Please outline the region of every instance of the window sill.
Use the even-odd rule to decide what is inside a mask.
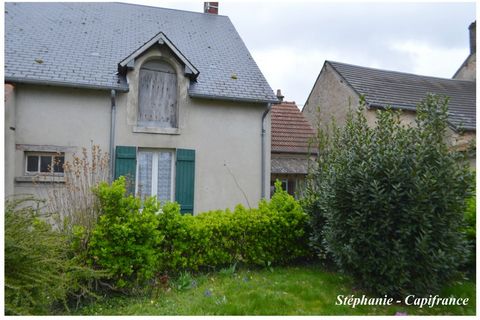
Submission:
[[[15,181],[21,183],[65,183],[65,178],[64,176],[60,176],[44,175],[46,176],[39,175],[36,175],[32,176],[21,176],[15,177]]]
[[[134,126],[133,128],[133,132],[136,133],[147,133],[158,134],[162,134],[179,135],[180,133],[180,129],[178,128],[164,128],[150,127],[146,127]]]

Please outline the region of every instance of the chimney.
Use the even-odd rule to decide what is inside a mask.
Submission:
[[[204,2],[204,13],[215,14],[219,15],[218,14],[219,2]]]
[[[470,45],[470,53],[472,54],[476,52],[476,21],[472,22],[469,27]]]
[[[283,102],[284,97],[281,92],[281,89],[277,89],[277,93],[276,95],[279,101],[282,102]]]

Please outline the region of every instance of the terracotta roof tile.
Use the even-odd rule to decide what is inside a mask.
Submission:
[[[306,153],[313,152],[309,142],[314,137],[315,132],[298,108],[294,102],[282,102],[281,104],[273,105],[271,117],[271,130],[272,134],[271,143],[271,151],[274,152],[297,153]]]

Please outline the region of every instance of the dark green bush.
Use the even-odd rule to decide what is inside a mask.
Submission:
[[[462,231],[465,233],[468,243],[469,252],[465,267],[466,267],[466,270],[474,274],[476,270],[476,196],[471,196],[467,201],[467,208],[464,215],[465,221],[465,226]]]
[[[158,258],[158,253],[156,249],[161,239],[160,233],[157,229],[158,221],[156,215],[160,209],[159,204],[154,198],[148,198],[141,209],[141,200],[132,196],[125,196],[125,180],[122,176],[110,186],[104,182],[99,184],[95,191],[100,201],[101,213],[99,221],[93,230],[89,245],[89,253],[94,263],[109,272],[111,279],[115,281],[115,285],[121,288],[141,285],[144,281],[152,278],[156,269]]]
[[[343,129],[334,128],[328,133],[319,129],[319,153],[317,169],[311,173],[307,193],[306,209],[311,215],[314,245],[322,256],[329,254],[340,269],[351,275],[360,286],[377,294],[399,296],[405,294],[433,294],[454,274],[466,256],[464,236],[460,231],[466,199],[470,194],[472,175],[460,154],[450,151],[444,139],[447,128],[447,99],[429,96],[417,107],[416,126],[404,126],[400,120],[400,113],[389,110],[377,112],[376,127],[369,126],[364,115],[364,104],[362,100],[358,113],[350,114]]]

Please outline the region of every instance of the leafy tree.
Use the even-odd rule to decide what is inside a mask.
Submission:
[[[450,150],[445,138],[447,127],[447,98],[430,95],[417,106],[415,125],[402,124],[400,112],[389,109],[377,112],[376,126],[369,126],[364,114],[365,104],[362,98],[357,112],[350,112],[343,129],[334,125],[330,130],[319,130],[318,137],[319,154],[316,167],[310,174],[304,204],[306,211],[310,214],[313,231],[312,243],[322,257],[331,257],[339,268],[352,276],[359,285],[373,293],[400,296],[406,294],[433,294],[453,275],[466,256],[465,239],[461,230],[466,203],[465,199],[471,194],[472,173],[461,154]]]

